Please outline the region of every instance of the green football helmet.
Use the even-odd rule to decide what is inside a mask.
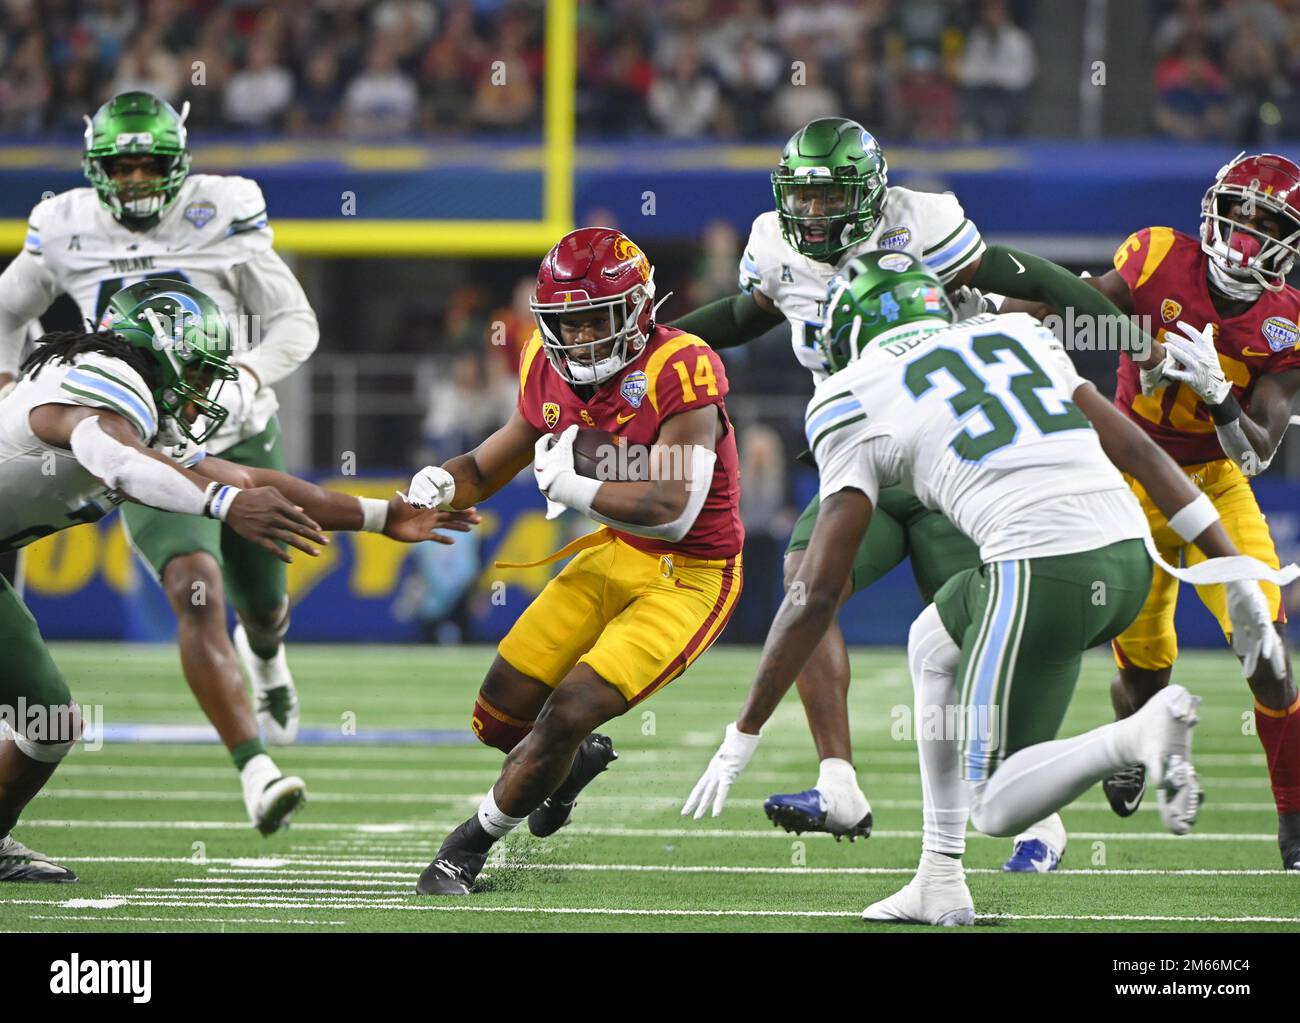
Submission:
[[[165,101],[145,92],[127,92],[115,96],[98,109],[93,118],[85,117],[83,169],[85,176],[97,191],[101,204],[119,220],[148,220],[162,215],[176,199],[189,171],[191,158],[187,148],[187,130],[184,123],[189,111],[188,101],[179,113]],[[144,181],[118,182],[111,176],[112,160],[127,155],[153,156],[159,160],[160,175]]]
[[[874,137],[855,121],[843,118],[822,118],[810,122],[786,143],[779,166],[771,175],[773,194],[784,237],[790,245],[805,256],[833,264],[844,251],[867,238],[878,224],[886,197],[888,167],[884,154]]]
[[[817,338],[830,373],[838,372],[857,359],[870,343],[887,335],[889,339],[942,328],[956,320],[956,313],[939,279],[924,263],[908,254],[892,250],[875,250],[855,258],[830,282],[825,320]]]
[[[116,292],[110,299],[99,327],[146,353],[156,366],[153,395],[161,416],[170,418],[183,436],[201,444],[225,422],[229,411],[217,401],[223,382],[236,379],[239,371],[228,361],[232,352],[232,333],[224,315],[213,299],[184,281],[152,278]],[[205,426],[197,427],[201,418]]]

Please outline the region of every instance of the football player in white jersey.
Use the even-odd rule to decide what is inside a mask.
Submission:
[[[769,634],[748,700],[683,810],[719,813],[731,785],[755,751],[762,728],[831,622],[851,568],[841,554],[862,542],[883,487],[904,485],[927,506],[941,512],[978,546],[981,565],[951,577],[911,627],[908,646],[924,806],[923,854],[916,878],[898,893],[866,908],[864,919],[947,925],[972,924],[975,911],[961,865],[967,821],[986,834],[1010,835],[1060,808],[1121,767],[1141,763],[1155,777],[1162,820],[1174,834],[1187,833],[1200,807],[1199,781],[1189,756],[1198,698],[1172,685],[1127,719],[1063,740],[1055,737],[1069,704],[1084,651],[1115,636],[1139,613],[1150,587],[1153,545],[1145,518],[1119,470],[1139,478],[1178,532],[1213,559],[1189,570],[1226,581],[1235,647],[1248,668],[1283,656],[1258,579],[1280,575],[1260,562],[1238,556],[1213,507],[1163,451],[1076,373],[1057,338],[1026,314],[981,314],[958,323],[938,277],[909,254],[879,250],[852,262],[828,298],[829,314],[820,341],[831,375],[819,385],[806,414],[806,435],[819,469],[822,508],[798,577],[806,599],[785,599]]]
[[[985,309],[981,291],[1022,298],[1028,294],[1050,294],[1082,316],[1112,315],[1117,312],[1066,270],[1034,255],[986,243],[954,195],[919,192],[888,184],[886,158],[875,138],[854,120],[825,117],[811,122],[789,139],[772,179],[775,208],[756,217],[740,266],[740,293],[699,308],[669,325],[707,337],[717,350],[742,344],[788,320],[795,357],[819,383],[829,374],[815,336],[825,316],[828,283],[855,257],[877,248],[904,252],[923,260],[938,276],[963,317]],[[833,623],[797,681],[821,764],[818,782],[809,791],[771,796],[763,808],[773,821],[791,831],[825,831],[851,837],[869,835],[873,817],[852,763],[847,704],[850,677],[847,651],[839,625]],[[937,511],[927,508],[905,489],[890,488],[881,493],[870,531],[856,553],[844,598],[871,585],[907,557],[921,595],[928,603],[947,578],[980,564],[976,547]],[[818,515],[819,499],[815,495],[795,525],[786,553],[786,588],[797,574]],[[1018,850],[1007,869],[1036,869]],[[1125,344],[1141,344],[1138,328],[1126,326]],[[1052,866],[1064,850],[1064,826],[1050,829],[1061,836]]]
[[[0,387],[14,373],[28,326],[63,292],[73,298],[85,320],[97,325],[111,295],[136,281],[162,277],[188,281],[213,298],[234,327],[237,376],[223,391],[229,418],[209,442],[209,449],[238,464],[284,470],[273,386],[309,358],[318,341],[318,324],[300,284],[273,248],[265,201],[257,184],[244,177],[191,174],[184,115],[148,93],[130,92],[114,97],[86,121],[84,169],[92,187],[73,189],[37,204],[31,215],[25,247],[0,276]],[[133,505],[122,515],[131,543],[165,590],[178,622],[178,638],[186,680],[239,767],[271,744],[291,743],[298,729],[298,703],[282,642],[289,618],[285,565],[218,523]],[[256,716],[248,701],[241,663],[258,696]],[[226,632],[228,599],[239,622],[232,639]],[[191,597],[199,583],[210,599],[197,605]]]
[[[150,279],[111,296],[103,331],[50,333],[23,362],[21,379],[0,403],[0,551],[15,550],[43,536],[102,517],[124,500],[222,523],[281,562],[291,560],[282,544],[316,555],[325,529],[371,530],[405,542],[448,539],[431,532],[435,528],[469,530],[477,514],[419,512],[399,498],[386,502],[333,492],[271,469],[241,466],[206,454],[201,443],[225,422],[227,409],[220,403],[239,372],[228,360],[231,339],[228,325],[211,299],[185,282]],[[74,873],[17,841],[11,834],[18,817],[82,734],[78,708],[42,640],[34,619],[7,581],[0,576],[0,642],[6,663],[0,678],[0,740],[0,765],[0,881],[74,881]],[[241,786],[251,823],[265,835],[281,827],[305,797],[302,779],[283,776],[265,751],[241,765]]]

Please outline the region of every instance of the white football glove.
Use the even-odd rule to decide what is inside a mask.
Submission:
[[[985,312],[987,308],[985,298],[981,291],[967,285],[959,288],[950,294],[949,298],[954,307],[957,320],[964,320]]]
[[[449,506],[455,495],[455,480],[444,468],[436,466],[426,466],[413,476],[407,492],[398,492],[399,496],[410,505],[422,509],[444,508]]]
[[[534,469],[538,488],[547,498],[547,519],[553,519],[562,514],[568,503],[565,499],[570,488],[564,484],[577,477],[574,465],[573,445],[578,431],[578,424],[573,424],[559,434],[546,434],[539,438],[535,445]]]
[[[1242,659],[1243,677],[1251,678],[1261,660],[1270,663],[1277,678],[1285,674],[1285,657],[1282,645],[1272,623],[1268,602],[1258,582],[1249,580],[1225,583],[1228,613],[1232,627],[1232,645],[1234,653]]]
[[[718,816],[725,805],[728,793],[733,783],[751,759],[758,746],[760,736],[739,732],[734,722],[727,726],[724,740],[710,762],[704,773],[697,782],[681,811],[682,816],[693,812],[694,820],[703,817],[707,806],[712,803],[712,816]]]
[[[1187,384],[1206,404],[1217,405],[1223,402],[1231,392],[1231,385],[1225,378],[1214,343],[1212,325],[1207,324],[1201,332],[1182,320],[1176,325],[1184,336],[1166,334],[1163,344],[1173,360],[1167,358],[1163,371],[1165,377]]]
[[[1156,391],[1161,389],[1169,382],[1170,378],[1165,373],[1166,368],[1169,364],[1169,357],[1162,358],[1152,369],[1139,369],[1139,378],[1141,393],[1147,397],[1153,397]]]

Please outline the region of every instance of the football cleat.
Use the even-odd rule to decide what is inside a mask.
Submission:
[[[1300,871],[1300,812],[1286,813],[1279,816],[1279,845],[1281,850],[1284,869],[1291,871]]]
[[[473,848],[487,838],[476,815],[460,825],[444,840],[433,862],[421,873],[416,886],[416,893],[422,895],[468,895],[472,893],[475,882],[487,859],[487,851],[475,852]]]
[[[945,927],[973,925],[975,917],[973,902],[964,878],[964,872],[960,861],[926,851],[916,874],[909,883],[893,895],[867,907],[861,916],[867,921],[922,924]]]
[[[1060,862],[1061,856],[1046,843],[1038,838],[1015,842],[1012,856],[1004,863],[1002,869],[1006,872],[1038,872],[1043,873],[1055,870]]]
[[[256,794],[246,793],[246,806],[252,824],[261,835],[268,836],[283,827],[287,828],[292,815],[306,800],[306,786],[302,778],[281,776],[272,780]]]
[[[20,843],[11,835],[6,835],[0,842],[0,882],[71,883],[79,880],[73,871],[54,862],[46,855],[33,850]]]
[[[1191,732],[1199,720],[1197,710],[1201,700],[1179,685],[1169,685],[1150,699],[1133,717],[1141,719],[1141,758],[1146,767],[1147,775],[1157,794],[1159,812],[1167,830],[1178,835],[1187,834],[1195,821],[1202,801],[1199,777],[1190,760]]]
[[[534,811],[527,818],[529,830],[536,837],[549,837],[570,821],[579,792],[618,757],[609,737],[593,732],[580,745],[575,757],[574,764],[566,781]]]
[[[858,837],[868,838],[871,834],[873,819],[868,803],[866,812],[856,824],[846,829],[837,829],[828,824],[830,809],[828,802],[820,791],[816,788],[797,793],[773,795],[765,801],[763,809],[768,818],[776,825],[791,833],[824,832],[834,835],[837,841],[844,836],[853,841]]]
[[[1143,765],[1134,765],[1120,771],[1103,781],[1102,785],[1103,791],[1114,813],[1121,817],[1128,817],[1138,809],[1144,795],[1146,783],[1146,773]]]
[[[233,644],[246,674],[254,686],[258,721],[266,742],[277,746],[288,745],[294,742],[299,731],[300,713],[298,697],[288,666],[283,642],[272,659],[264,659],[256,655],[249,642],[243,624],[238,624],[233,635]]]

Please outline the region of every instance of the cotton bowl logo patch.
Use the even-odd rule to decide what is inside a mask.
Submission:
[[[905,227],[899,227],[884,233],[878,241],[878,247],[885,249],[905,249],[911,238],[910,228]]]
[[[910,257],[903,254],[891,254],[879,258],[877,265],[882,269],[889,270],[895,272],[903,272],[911,268],[913,262]]]
[[[1166,298],[1162,302],[1160,311],[1162,319],[1165,323],[1173,322],[1180,314],[1182,310],[1181,304],[1174,300]]]
[[[183,214],[184,218],[190,222],[199,230],[215,217],[217,211],[214,203],[207,200],[194,201],[186,206]]]
[[[648,382],[646,374],[639,370],[626,375],[620,387],[620,392],[623,398],[634,408],[639,408],[648,389]]]
[[[1266,320],[1262,326],[1261,331],[1273,351],[1283,351],[1295,348],[1300,340],[1300,327],[1294,322],[1281,316],[1274,316]]]
[[[560,417],[560,408],[558,404],[553,402],[544,402],[542,409],[543,419],[547,426],[553,428],[557,423]]]

